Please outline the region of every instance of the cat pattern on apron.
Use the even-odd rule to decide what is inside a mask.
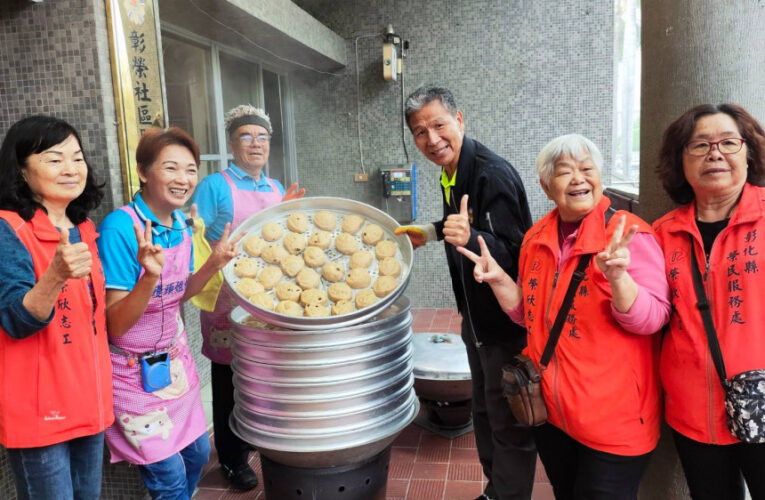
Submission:
[[[106,430],[105,438],[110,451],[112,463],[122,461],[142,465],[158,462],[184,449],[206,431],[206,419],[201,400],[199,379],[180,313],[181,299],[185,292],[191,258],[191,238],[184,229],[182,243],[172,248],[163,249],[165,261],[159,281],[143,315],[122,337],[109,339],[122,353],[112,353],[115,423]],[[140,362],[137,358],[145,353],[166,349],[170,355],[171,385],[154,392],[145,392],[142,385]],[[121,207],[139,228],[145,228],[144,223],[131,207]],[[176,218],[183,219],[179,212],[175,212]]]

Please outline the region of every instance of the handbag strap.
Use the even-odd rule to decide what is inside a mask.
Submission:
[[[546,367],[550,360],[561,334],[563,326],[569,311],[572,305],[574,297],[579,285],[585,276],[585,270],[591,259],[592,253],[580,256],[576,270],[574,272],[563,300],[552,327],[540,361],[541,366]]]
[[[574,296],[578,287],[585,275],[585,271],[591,259],[592,254],[586,254],[580,257],[577,267],[572,277],[562,303],[552,327],[540,361],[541,366],[546,367],[549,363],[561,334],[564,323],[573,302]],[[609,206],[604,214],[604,224],[606,228],[610,220],[616,211],[613,207]]]
[[[723,358],[712,317],[707,296],[705,292],[702,278],[698,266],[698,262],[694,248],[695,247],[693,236],[689,234],[691,252],[691,264],[694,287],[697,298],[697,308],[700,312],[710,351],[717,373],[723,387],[727,387],[727,378]]]

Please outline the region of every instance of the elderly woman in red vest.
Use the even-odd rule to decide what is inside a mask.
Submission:
[[[659,437],[660,405],[658,378],[655,371],[656,333],[669,318],[670,306],[662,252],[649,225],[629,212],[612,212],[609,199],[602,194],[600,171],[603,159],[597,147],[585,137],[572,134],[553,139],[539,154],[536,165],[544,192],[557,206],[528,231],[522,244],[517,282],[507,275],[491,256],[481,240],[481,256],[462,248],[461,252],[475,262],[474,278],[491,286],[501,305],[515,322],[526,326],[528,338],[526,353],[542,373],[542,387],[549,421],[533,430],[538,450],[557,499],[635,499],[642,474]],[[564,320],[552,357],[546,365],[539,363],[558,315]],[[562,304],[576,267],[583,262],[585,278],[575,287],[570,308]]]
[[[701,299],[694,289],[693,256],[702,289],[708,300],[710,332],[718,346],[726,379],[733,379],[742,372],[765,369],[765,335],[760,329],[765,323],[765,310],[759,272],[765,269],[765,187],[765,162],[765,130],[745,109],[731,104],[714,105],[706,104],[687,110],[665,130],[657,173],[671,199],[682,205],[655,222],[654,227],[665,254],[667,275],[672,292],[673,314],[662,347],[660,367],[661,380],[665,390],[665,410],[693,499],[744,499],[744,478],[753,499],[765,499],[765,415],[755,410],[751,412],[756,418],[738,428],[746,434],[743,442],[727,428],[722,380],[713,360],[702,314],[696,305]],[[760,398],[765,397],[765,378],[759,377]]]
[[[105,321],[105,300],[104,279],[95,243],[97,233],[87,214],[99,205],[102,193],[85,159],[80,138],[76,130],[65,121],[45,116],[31,116],[18,121],[8,130],[0,150],[0,250],[3,260],[0,273],[0,441],[7,449],[19,499],[98,498],[100,493],[104,431],[113,422],[111,372]]]

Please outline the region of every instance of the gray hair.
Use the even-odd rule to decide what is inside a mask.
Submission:
[[[456,116],[457,108],[454,96],[451,91],[444,87],[432,86],[420,86],[409,95],[405,103],[405,118],[411,132],[410,117],[415,113],[434,100],[439,100],[452,116]]]
[[[548,187],[553,174],[555,163],[561,156],[569,156],[580,161],[588,153],[599,172],[602,168],[603,162],[602,154],[598,148],[593,142],[581,135],[577,134],[570,134],[557,137],[553,139],[544,146],[538,155],[536,161],[536,167],[540,180]]]
[[[232,135],[235,130],[231,130],[231,125],[242,117],[253,116],[259,118],[259,121],[268,125],[265,127],[270,135],[273,131],[270,119],[268,115],[263,109],[255,107],[249,104],[243,104],[235,107],[228,111],[225,117],[225,128],[226,129],[229,141],[233,139]]]

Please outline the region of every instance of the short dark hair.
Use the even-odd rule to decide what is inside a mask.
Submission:
[[[0,209],[12,211],[27,221],[31,220],[36,210],[45,208],[35,200],[32,192],[22,174],[23,169],[27,166],[29,156],[40,153],[74,136],[82,149],[82,141],[76,129],[65,121],[51,116],[35,115],[23,118],[12,125],[6,134],[0,149]],[[66,215],[75,224],[80,224],[86,220],[90,211],[98,207],[104,195],[103,190],[104,184],[97,184],[91,168],[86,159],[87,171],[84,191],[66,207]]]
[[[197,165],[200,163],[200,149],[196,142],[189,134],[179,127],[172,126],[166,129],[152,127],[146,130],[141,137],[137,146],[136,153],[137,168],[145,172],[149,167],[157,158],[165,147],[172,145],[178,145],[186,148],[191,152]],[[141,187],[145,184],[141,181]]]
[[[765,186],[765,131],[755,118],[741,106],[728,103],[716,105],[708,104],[698,105],[688,110],[667,127],[663,135],[658,165],[655,170],[669,196],[678,204],[687,204],[695,199],[695,193],[685,177],[683,169],[683,149],[691,136],[698,120],[705,116],[721,113],[727,114],[734,120],[747,146],[747,183],[759,186]]]
[[[437,86],[420,86],[411,93],[406,100],[405,105],[405,118],[411,132],[410,117],[415,113],[434,100],[439,100],[442,104],[449,112],[453,117],[457,112],[457,108],[454,96],[451,91],[446,88]]]

